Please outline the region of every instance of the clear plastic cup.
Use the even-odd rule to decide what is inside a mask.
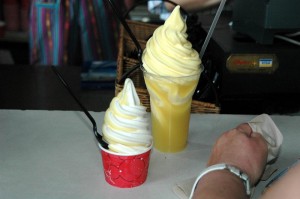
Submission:
[[[161,152],[178,152],[182,150],[186,147],[188,137],[192,97],[198,84],[199,78],[202,71],[200,69],[199,74],[179,77],[161,76],[149,73],[142,68],[146,85],[150,96],[151,117],[152,125],[152,131],[154,143],[154,147]]]

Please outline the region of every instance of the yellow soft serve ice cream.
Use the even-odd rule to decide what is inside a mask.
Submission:
[[[104,121],[102,129],[104,139],[108,142],[110,150],[118,153],[129,154],[139,153],[146,150],[151,146],[152,142],[152,137],[150,129],[150,120],[149,116],[146,111],[146,107],[142,106],[139,98],[137,94],[133,83],[131,79],[126,79],[123,90],[111,101],[110,105],[105,114]]]
[[[154,147],[163,152],[175,152],[183,150],[186,146],[189,128],[189,123],[192,97],[199,80],[200,75],[202,71],[201,64],[201,60],[197,51],[192,48],[192,44],[187,39],[188,36],[186,32],[187,28],[186,24],[180,12],[180,7],[177,6],[163,25],[157,28],[147,43],[142,58],[143,64],[142,68],[147,89],[150,95],[152,130],[154,141]]]
[[[148,41],[142,57],[143,65],[144,68],[147,72],[164,76],[169,76],[176,77],[197,74],[199,74],[201,61],[198,52],[192,48],[192,45],[187,39],[188,36],[186,32],[187,28],[186,24],[180,12],[180,6],[176,6],[170,16],[165,22],[163,26],[158,27],[153,34],[153,35]]]

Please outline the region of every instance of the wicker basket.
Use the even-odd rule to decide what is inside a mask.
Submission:
[[[115,96],[123,89],[123,82],[120,82],[124,73],[125,73],[134,67],[139,63],[137,59],[137,51],[136,46],[122,26],[121,25],[120,34],[119,45],[119,49],[117,63],[117,73],[115,87]],[[146,45],[147,40],[151,37],[154,31],[158,27],[157,25],[127,20],[128,25],[133,33],[136,37],[143,50]],[[144,80],[142,72],[139,68],[127,77],[131,78],[136,88],[137,93],[140,99],[142,104],[147,107],[147,111],[150,111],[150,98]],[[191,111],[193,113],[220,113],[220,108],[214,104],[210,103],[193,100],[192,102]]]

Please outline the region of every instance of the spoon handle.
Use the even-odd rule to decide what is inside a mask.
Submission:
[[[55,66],[52,65],[51,67],[54,72],[58,77],[61,82],[68,91],[69,93],[77,103],[88,118],[91,122],[93,126],[93,131],[95,136],[97,140],[103,147],[107,149],[108,148],[108,144],[107,143],[103,141],[102,136],[97,131],[97,127],[96,123],[94,119],[91,115],[83,105],[78,99],[73,92],[70,87],[66,82],[58,71]]]

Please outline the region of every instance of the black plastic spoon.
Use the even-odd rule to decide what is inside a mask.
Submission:
[[[78,99],[73,92],[70,87],[67,83],[63,78],[56,68],[56,67],[52,65],[51,67],[54,72],[58,77],[61,82],[68,91],[69,93],[77,103],[88,118],[91,122],[93,126],[93,130],[95,137],[98,142],[103,148],[108,149],[108,143],[107,143],[103,140],[102,135],[98,133],[97,128],[97,127],[96,123],[94,119],[83,105]]]

